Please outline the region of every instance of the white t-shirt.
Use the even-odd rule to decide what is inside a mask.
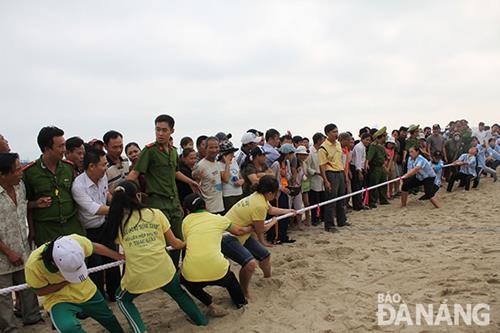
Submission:
[[[211,162],[204,158],[196,164],[196,165],[193,171],[193,177],[196,179],[201,181],[200,187],[202,196],[206,203],[206,207],[209,212],[214,213],[224,212],[224,208],[222,192],[222,184],[220,172],[217,163],[219,162]]]
[[[242,187],[233,184],[238,181],[240,177],[240,169],[236,161],[236,158],[233,158],[230,167],[230,178],[228,183],[223,183],[223,196],[225,197],[234,196],[238,196],[243,194]],[[218,162],[219,170],[222,173],[225,169],[225,164],[222,162]]]

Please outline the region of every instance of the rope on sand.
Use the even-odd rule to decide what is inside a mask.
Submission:
[[[359,194],[362,194],[368,191],[396,182],[401,181],[403,177],[399,177],[370,187],[361,189],[361,190],[354,192],[329,200],[297,210],[296,213],[300,214],[310,210],[316,209],[319,207],[337,202],[338,201],[346,199]],[[90,274],[104,270],[124,264],[126,260],[120,260],[103,265],[90,268],[88,270]],[[9,294],[13,292],[21,291],[29,288],[27,284],[22,284],[20,285],[12,286],[4,289],[0,289],[0,295],[5,295]],[[277,221],[293,216],[295,213],[289,213],[277,217]],[[443,168],[449,167],[455,164],[448,164],[443,166]],[[170,245],[167,248],[168,251],[174,250]],[[271,222],[273,220],[270,219],[265,221],[266,224]]]

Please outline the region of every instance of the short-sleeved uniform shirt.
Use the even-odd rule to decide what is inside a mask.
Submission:
[[[52,202],[51,207],[32,209],[32,217],[35,222],[42,222],[47,221],[64,223],[68,219],[76,215],[76,206],[71,193],[71,188],[74,178],[74,169],[71,163],[64,160],[59,162],[55,174],[48,170],[43,163],[42,157],[33,163],[26,166],[23,172],[23,177],[26,188],[27,197],[28,201],[33,201],[43,197],[52,197]]]
[[[435,177],[436,175],[429,161],[424,158],[423,156],[419,155],[418,156],[415,160],[410,156],[408,160],[408,170],[410,170],[416,167],[420,167],[416,174],[416,178],[421,181],[427,178],[431,177]]]
[[[439,188],[440,187],[442,183],[443,169],[444,164],[442,160],[440,160],[440,161],[436,163],[434,162],[433,161],[432,166],[436,175],[435,182],[435,186],[436,184]]]
[[[56,284],[66,281],[54,264],[43,260],[40,255],[48,248],[46,243],[36,249],[30,256],[25,266],[25,275],[28,286],[33,289],[40,289],[52,284]],[[59,303],[71,303],[80,304],[85,302],[92,298],[95,294],[97,289],[95,285],[89,277],[82,282],[78,283],[72,283],[67,285],[58,291],[42,297],[43,306],[46,311],[50,311],[53,306]],[[83,250],[86,258],[93,254],[93,245],[90,240],[82,236],[73,234],[68,236],[79,243]]]
[[[227,217],[232,224],[243,227],[252,225],[254,221],[265,221],[270,206],[269,202],[265,199],[264,195],[257,192],[255,192],[249,196],[242,199],[229,210],[229,212],[224,216]],[[251,234],[246,234],[239,236],[233,236],[239,240],[241,244],[244,244]]]
[[[218,215],[212,214],[206,211],[199,211],[188,215],[184,220],[182,226],[183,236],[186,243],[186,254],[183,260],[182,267],[182,274],[185,279],[192,282],[202,282],[219,280],[225,276],[229,267],[229,262],[224,257],[221,251],[221,244],[223,233],[230,228],[231,224],[228,218]]]
[[[180,207],[175,179],[178,168],[178,156],[175,148],[170,148],[166,151],[161,144],[156,142],[146,146],[141,152],[133,169],[145,175],[146,181],[146,193],[150,196],[161,196],[162,200],[147,201],[150,203],[155,203],[150,206],[160,209],[168,209],[173,201]]]
[[[469,175],[476,176],[476,158],[475,156],[464,153],[459,157],[458,161],[465,162],[467,163],[461,166],[460,167],[460,172]]]
[[[318,150],[318,154],[319,164],[323,166],[324,164],[326,167],[326,171],[344,171],[344,165],[342,161],[342,153],[343,155],[341,144],[337,140],[334,144],[327,139],[323,143]]]
[[[152,209],[144,208],[140,212],[134,211],[123,229],[123,235],[119,232],[116,242],[122,246],[126,259],[126,266],[125,273],[121,281],[121,288],[131,293],[136,294],[145,293],[159,288],[164,286],[170,282],[174,276],[176,269],[171,259],[166,250],[166,245],[165,234],[170,228],[170,223],[164,214],[158,209]],[[127,217],[128,213],[123,214]]]

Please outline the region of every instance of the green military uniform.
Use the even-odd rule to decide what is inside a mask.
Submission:
[[[413,147],[418,150],[420,147],[419,139],[416,137],[410,137],[406,140],[405,149],[408,153],[410,151],[408,150],[412,147]],[[408,159],[408,155],[407,153],[407,157]]]
[[[133,169],[145,175],[146,183],[146,194],[148,195],[145,203],[148,207],[160,209],[166,216],[170,223],[172,231],[177,238],[182,239],[182,225],[183,213],[181,205],[179,201],[175,179],[178,168],[178,156],[175,148],[164,149],[162,145],[156,142],[146,146],[141,152],[139,157]],[[175,265],[177,266],[180,258],[180,251],[169,251]]]
[[[369,163],[368,184],[369,186],[373,186],[383,182],[387,181],[387,173],[384,167],[384,163],[386,158],[385,147],[375,142],[374,142],[369,145],[366,158]],[[381,204],[388,204],[387,191],[387,186],[383,186],[372,190],[369,193],[369,207],[375,208],[377,203],[380,199]]]
[[[74,168],[72,163],[64,160],[58,163],[55,175],[43,164],[42,157],[37,160],[27,165],[23,171],[23,179],[26,186],[27,198],[30,201],[34,201],[42,197],[52,197],[52,203],[50,207],[44,208],[36,208],[32,209],[32,219],[35,231],[35,244],[39,246],[60,236],[72,234],[76,234],[85,235],[85,231],[78,219],[76,205],[72,197],[71,188],[74,178]]]

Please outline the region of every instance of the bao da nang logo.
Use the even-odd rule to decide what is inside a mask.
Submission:
[[[378,304],[377,311],[377,324],[380,326],[398,325],[415,326],[427,325],[430,326],[470,326],[474,325],[481,326],[488,326],[490,323],[490,306],[486,304],[448,304],[446,299],[440,304],[422,304],[408,305],[404,302],[399,294],[382,293],[378,295],[377,300]]]

